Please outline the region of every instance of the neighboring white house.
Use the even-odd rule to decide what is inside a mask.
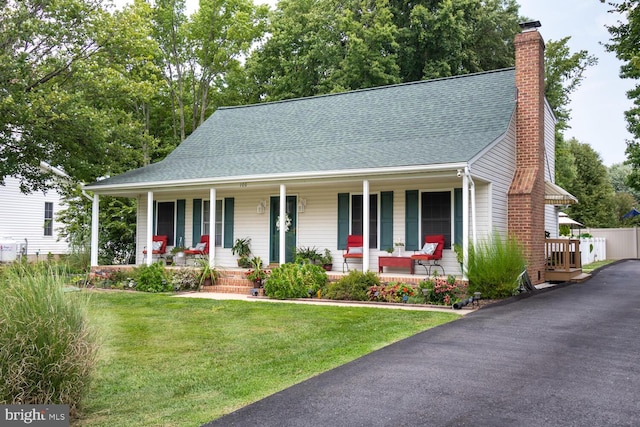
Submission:
[[[29,194],[25,194],[20,191],[20,183],[18,179],[6,176],[4,186],[0,186],[0,238],[4,241],[15,241],[18,246],[16,253],[20,255],[20,247],[26,248],[26,254],[30,260],[45,259],[49,253],[53,255],[68,254],[70,245],[64,240],[59,240],[58,225],[56,218],[57,214],[62,208],[60,193],[52,189],[46,192],[36,192]]]

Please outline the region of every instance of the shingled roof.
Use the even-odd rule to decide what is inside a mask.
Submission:
[[[332,171],[443,164],[467,162],[506,132],[516,105],[515,70],[511,68],[502,70],[360,90],[342,93],[236,107],[220,108],[162,161],[93,184],[87,188],[111,187],[190,180],[206,182],[281,174],[306,175]]]

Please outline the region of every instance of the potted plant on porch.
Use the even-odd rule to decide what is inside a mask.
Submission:
[[[245,273],[247,278],[253,282],[258,288],[262,286],[264,282],[269,276],[269,271],[262,268],[262,261],[260,257],[255,257],[250,260],[251,269]]]
[[[250,247],[251,238],[246,237],[244,238],[237,238],[232,249],[232,254],[238,256],[238,266],[243,268],[247,268],[251,266],[250,257],[251,252]]]
[[[219,277],[219,272],[215,268],[210,266],[208,258],[200,258],[196,260],[196,261],[201,270],[199,273],[199,285],[197,289],[198,291],[203,286],[210,286],[214,285]]]
[[[333,260],[332,255],[329,249],[325,247],[324,252],[324,254],[320,259],[322,265],[325,271],[331,271],[332,269],[332,262]]]

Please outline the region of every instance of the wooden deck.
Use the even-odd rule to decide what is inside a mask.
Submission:
[[[591,276],[582,272],[580,248],[580,239],[545,239],[545,254],[546,260],[545,277],[546,281],[554,282],[577,281],[583,281]]]

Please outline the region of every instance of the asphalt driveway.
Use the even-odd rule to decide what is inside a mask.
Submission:
[[[484,308],[461,319],[421,333],[280,392],[214,421],[209,426],[444,426],[639,426],[640,420],[640,261],[624,261],[604,268],[584,283],[557,287],[530,297]]]

